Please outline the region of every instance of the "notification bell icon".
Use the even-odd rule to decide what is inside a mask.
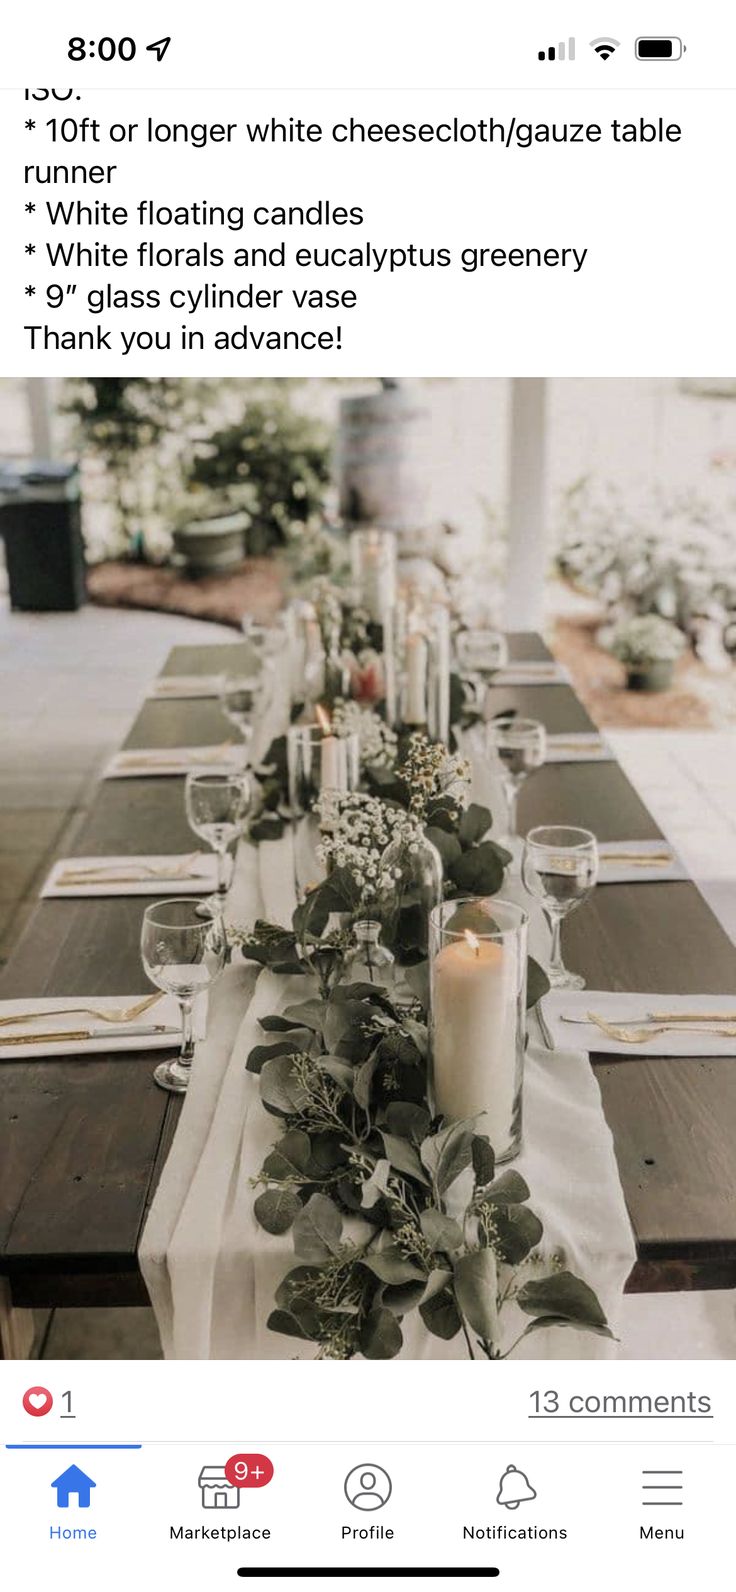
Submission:
[[[531,1501],[537,1496],[525,1473],[518,1469],[513,1465],[509,1465],[501,1476],[496,1502],[501,1505],[513,1510],[517,1509],[520,1503]]]

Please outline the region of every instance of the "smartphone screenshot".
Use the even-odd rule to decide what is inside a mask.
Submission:
[[[34,2],[5,17],[0,99],[3,247],[0,259],[0,1520],[8,1583],[21,1592],[175,1587],[295,1592],[299,1584],[450,1592],[473,1580],[517,1592],[727,1585],[736,1430],[736,337],[733,308],[734,20],[718,5],[438,5],[437,0],[245,7]]]

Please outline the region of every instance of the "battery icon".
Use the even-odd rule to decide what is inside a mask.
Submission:
[[[635,54],[637,59],[648,61],[660,60],[664,61],[679,60],[684,53],[685,47],[680,38],[675,36],[648,36],[637,38],[635,42]]]

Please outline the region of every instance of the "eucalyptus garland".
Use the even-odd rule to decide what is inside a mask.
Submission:
[[[388,939],[414,1000],[399,1000],[378,984],[341,981],[352,937],[348,926],[387,886],[381,875],[381,858],[390,834],[419,832],[433,843],[442,863],[444,896],[497,894],[511,855],[491,838],[491,813],[468,799],[469,770],[461,757],[416,735],[396,740],[377,713],[332,703],[334,733],[359,732],[362,749],[363,792],[324,799],[321,854],[328,875],[297,908],[290,927],[260,921],[248,932],[230,931],[245,957],[288,977],[309,977],[318,994],[259,1020],[265,1036],[247,1058],[247,1068],[258,1075],[262,1105],[279,1123],[280,1132],[256,1179],[255,1217],[266,1232],[277,1237],[291,1235],[295,1262],[280,1284],[267,1324],[272,1331],[309,1342],[323,1358],[393,1358],[403,1348],[403,1323],[417,1311],[426,1331],[447,1342],[462,1334],[470,1358],[504,1359],[529,1335],[546,1327],[569,1327],[612,1337],[603,1309],[591,1288],[566,1267],[564,1254],[542,1257],[543,1227],[523,1178],[513,1168],[496,1173],[494,1152],[479,1118],[456,1122],[432,1115],[428,1099],[426,925],[414,923],[410,909],[396,914]],[[275,838],[283,831],[287,788],[285,737],[279,737],[264,758],[261,809],[250,831],[253,841]],[[351,618],[323,593],[320,621],[365,644],[374,641],[360,613]],[[460,680],[453,678],[451,718],[457,728],[473,721]],[[549,987],[542,969],[530,958],[527,1001],[532,1006]]]
[[[446,1342],[462,1333],[470,1358],[505,1359],[523,1338],[543,1328],[566,1326],[612,1337],[602,1307],[590,1287],[566,1268],[561,1254],[545,1262],[540,1253],[543,1225],[529,1204],[529,1189],[519,1173],[509,1168],[496,1175],[494,1153],[478,1119],[450,1122],[431,1116],[427,1104],[427,1028],[420,1004],[412,1014],[397,1007],[382,988],[364,983],[341,984],[338,977],[327,993],[261,1019],[265,1042],[252,1049],[247,1066],[259,1075],[262,1104],[282,1128],[256,1180],[255,1218],[270,1235],[292,1235],[295,1262],[278,1288],[268,1328],[313,1344],[322,1358],[393,1358],[403,1348],[403,1322],[416,1310],[426,1330]],[[258,926],[243,952],[284,971],[307,971],[295,936]],[[513,1342],[505,1347],[502,1316],[515,1306],[523,1325]],[[332,947],[332,975],[340,971],[339,949]]]

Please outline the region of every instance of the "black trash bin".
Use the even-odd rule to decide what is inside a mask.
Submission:
[[[66,611],[78,609],[86,600],[84,548],[81,531],[79,473],[76,465],[41,462],[17,469],[0,472],[0,534],[4,538],[11,607],[16,610],[37,611]]]

